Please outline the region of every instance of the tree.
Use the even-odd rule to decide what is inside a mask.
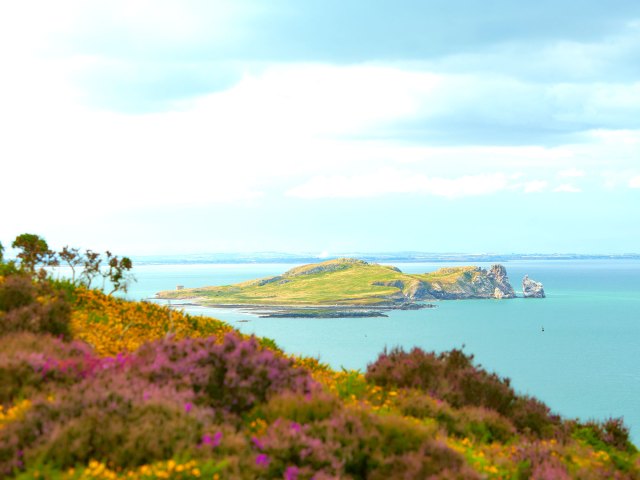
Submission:
[[[21,269],[29,273],[34,274],[36,265],[40,264],[49,265],[56,265],[57,261],[55,253],[49,249],[47,242],[41,237],[35,234],[30,234],[27,233],[17,236],[11,246],[20,250],[17,256],[20,261],[20,265]]]
[[[109,293],[109,296],[117,291],[122,291],[126,293],[128,289],[128,284],[131,277],[126,273],[132,269],[132,261],[127,257],[118,258],[110,253],[112,252],[106,251],[108,269],[105,275],[105,279],[108,279],[112,285],[112,289]]]
[[[91,250],[87,249],[83,258],[82,263],[84,268],[81,274],[81,280],[87,288],[91,288],[91,285],[94,279],[101,274],[101,261],[100,254]]]
[[[65,246],[59,253],[59,258],[67,264],[71,268],[72,274],[72,283],[76,284],[75,283],[76,271],[76,267],[82,263],[83,259],[78,248],[69,248],[69,246]]]
[[[16,266],[16,262],[13,260],[5,260],[4,257],[5,248],[0,242],[0,276],[6,276],[15,274],[18,270]]]

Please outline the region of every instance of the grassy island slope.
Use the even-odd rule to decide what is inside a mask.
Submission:
[[[349,258],[340,258],[319,263],[299,266],[277,276],[249,281],[227,286],[213,286],[172,291],[158,292],[157,297],[164,299],[192,299],[204,304],[233,305],[393,305],[433,299],[495,298],[510,298],[514,296],[513,288],[509,285],[504,267],[495,264],[490,271],[472,266],[445,268],[426,274],[406,274],[396,268]]]

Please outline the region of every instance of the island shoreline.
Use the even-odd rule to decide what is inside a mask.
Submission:
[[[361,318],[388,317],[382,312],[396,310],[416,310],[438,308],[434,303],[423,303],[407,302],[395,304],[377,305],[360,305],[356,304],[350,305],[285,305],[263,304],[217,304],[201,303],[192,301],[185,303],[168,304],[169,308],[180,309],[186,307],[218,308],[245,311],[256,314],[261,318]],[[168,302],[181,299],[165,299],[154,297],[149,300]]]

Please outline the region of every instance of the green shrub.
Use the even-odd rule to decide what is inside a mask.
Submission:
[[[77,464],[86,464],[92,459],[99,459],[104,462],[123,467],[134,467],[161,460],[171,458],[178,453],[188,452],[197,444],[202,435],[201,425],[196,417],[188,414],[180,407],[167,403],[146,402],[129,405],[121,404],[117,414],[105,412],[99,405],[87,409],[80,415],[61,424],[48,436],[45,443],[27,453],[27,460],[47,462],[67,468]],[[121,402],[122,399],[113,397],[112,402]]]
[[[258,337],[257,339],[261,348],[270,350],[274,352],[284,353],[284,352],[277,344],[274,339],[267,337]]]
[[[342,373],[335,381],[335,390],[339,397],[345,399],[354,398],[352,397],[360,398],[364,397],[368,387],[367,382],[363,375],[358,370],[347,370],[343,368]]]
[[[0,283],[0,311],[6,312],[30,305],[35,302],[37,294],[37,289],[30,276],[23,274],[14,274],[3,279]]]
[[[268,426],[264,434],[254,440],[256,451],[256,475],[268,478],[297,478],[286,474],[294,471],[303,478],[352,478],[356,479],[419,478],[479,478],[476,474],[467,467],[464,460],[459,454],[435,439],[436,429],[415,420],[393,415],[379,415],[354,407],[343,407],[322,419],[325,414],[316,416],[301,415],[297,418],[318,418],[308,423],[300,423],[282,418],[276,420]]]
[[[434,419],[451,434],[463,434],[462,430],[458,426],[458,421],[456,411],[446,402],[430,396],[419,390],[413,389],[404,389],[399,392],[395,405],[403,415],[414,417],[420,419]]]
[[[367,379],[381,386],[410,387],[426,391],[458,408],[467,405],[482,406],[505,414],[515,400],[515,394],[510,387],[508,379],[503,379],[472,364],[473,356],[464,354],[461,350],[456,349],[439,354],[425,352],[417,347],[407,353],[400,349],[381,354],[376,361],[368,366],[366,375]]]
[[[607,452],[615,466],[620,470],[625,472],[630,471],[633,467],[633,458],[637,453],[637,449],[631,442],[629,438],[629,430],[620,418],[611,418],[603,422],[596,422],[592,421],[585,424],[576,424],[573,434],[573,438],[583,442],[598,450]]]
[[[451,435],[474,438],[482,442],[507,441],[513,438],[516,432],[514,425],[506,418],[494,411],[481,407],[466,406],[459,409],[454,409],[446,402],[429,396],[419,390],[407,389],[399,392],[395,405],[403,415],[423,419],[433,419]]]
[[[23,274],[14,274],[0,279],[0,335],[12,332],[26,331],[36,333],[47,333],[66,338],[70,337],[70,324],[71,306],[64,292],[55,290],[48,280],[33,281],[30,276]]]
[[[366,379],[385,387],[415,388],[447,402],[452,406],[458,409],[465,407],[480,407],[494,411],[511,420],[518,431],[542,437],[554,436],[561,423],[559,417],[551,414],[547,406],[532,398],[517,395],[510,385],[510,381],[473,364],[473,357],[457,349],[439,354],[425,352],[417,347],[407,353],[400,349],[393,350],[389,353],[385,352],[373,363],[367,367]]]
[[[35,334],[28,332],[17,332],[8,334],[0,337],[0,404],[9,404],[13,399],[28,398],[39,392],[60,386],[68,386],[79,381],[96,360],[90,347],[82,342],[64,342],[49,335]]]
[[[0,261],[0,277],[4,277],[16,274],[19,271],[14,261],[4,262]]]
[[[252,410],[254,406],[264,403],[273,395],[285,391],[307,393],[320,387],[312,379],[306,370],[296,367],[292,360],[260,347],[255,337],[244,339],[235,333],[227,333],[220,344],[215,337],[204,338],[188,338],[179,340],[167,339],[160,340],[143,345],[134,355],[132,369],[138,375],[155,383],[164,383],[171,382],[183,388],[192,390],[196,396],[196,402],[234,414],[245,414]]]
[[[264,405],[256,409],[253,416],[263,418],[269,422],[273,422],[279,418],[288,420],[302,424],[311,423],[327,419],[342,407],[340,401],[334,396],[324,392],[320,391],[312,394],[305,395],[293,392],[287,392],[277,395],[272,398]]]
[[[0,477],[25,463],[29,465],[47,463],[63,468],[86,463],[93,459],[121,467],[132,467],[170,458],[178,454],[186,454],[195,449],[202,439],[202,424],[210,420],[210,413],[190,403],[188,393],[178,392],[170,387],[154,386],[139,379],[129,378],[119,367],[113,367],[70,387],[53,391],[51,396],[36,396],[24,417],[4,425],[0,439]]]
[[[514,459],[517,463],[517,478],[536,480],[569,480],[571,477],[558,456],[553,454],[554,452],[546,446],[541,445],[538,443],[527,443],[518,445],[515,452]],[[600,478],[591,476],[587,478]]]
[[[481,442],[487,443],[494,442],[506,442],[513,439],[516,433],[516,429],[510,420],[494,411],[481,407],[464,407],[458,411],[456,426],[458,429],[457,434],[466,437],[474,438]]]
[[[545,438],[550,438],[554,436],[565,436],[562,432],[562,423],[560,417],[551,413],[549,407],[535,398],[524,396],[518,396],[511,408],[507,413],[509,418],[511,419],[518,430],[525,433],[533,434],[538,437]]]

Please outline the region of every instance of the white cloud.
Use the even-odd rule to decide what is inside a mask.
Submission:
[[[558,172],[558,177],[576,178],[580,177],[584,177],[587,173],[583,170],[575,168],[571,168]]]
[[[218,119],[217,128],[240,128],[253,134],[286,136],[290,138],[295,135],[334,135],[359,134],[370,127],[412,117],[418,114],[421,98],[428,97],[447,80],[443,77],[426,72],[415,72],[377,65],[334,66],[323,64],[274,65],[258,75],[247,76],[232,88],[226,91],[198,98],[195,107],[197,111],[224,112]]]
[[[634,188],[635,189],[640,188],[640,176],[636,176],[630,179],[628,184],[630,188]]]
[[[371,197],[397,193],[409,193],[447,197],[452,198],[456,197],[485,195],[507,189],[509,184],[509,177],[503,173],[499,173],[451,178],[432,177],[407,171],[401,171],[390,169],[384,169],[378,171],[349,177],[337,175],[329,176],[317,176],[305,183],[289,190],[286,195],[303,198],[348,198]]]
[[[422,145],[406,145],[392,141],[356,141],[343,136],[365,132],[369,127],[414,116],[420,98],[441,85],[441,77],[380,66],[356,66],[300,65],[274,66],[260,75],[248,77],[231,89],[185,103],[180,111],[135,115],[91,111],[81,105],[81,100],[64,80],[64,73],[92,62],[92,58],[78,57],[70,60],[47,76],[47,63],[32,63],[26,89],[19,89],[19,78],[1,78],[0,96],[3,103],[0,120],[4,140],[0,146],[0,157],[7,159],[2,171],[3,177],[20,179],[28,175],[31,187],[55,209],[85,198],[77,207],[93,213],[182,205],[197,205],[255,199],[264,191],[275,189],[294,178],[328,177],[330,171],[347,178],[359,171],[393,167],[408,162],[419,173],[429,171],[429,177],[411,174],[395,181],[396,190],[451,196],[482,193],[504,187],[502,178],[479,176],[493,162],[503,167],[516,161],[539,166],[541,162],[561,163],[567,152],[536,147],[435,148]],[[40,208],[38,197],[23,198],[16,215],[34,215]],[[14,181],[0,191],[0,201],[7,202],[22,195],[22,184]],[[462,166],[469,176],[450,180]],[[358,195],[366,194],[366,185],[360,185]]]
[[[0,203],[15,204],[14,198],[22,198],[12,213],[14,222],[20,217],[38,217],[42,198],[47,198],[49,209],[62,211],[71,203],[82,213],[100,214],[128,210],[254,201],[262,195],[285,192],[289,195],[308,198],[365,196],[399,193],[457,197],[489,194],[501,190],[532,192],[549,188],[540,171],[559,171],[569,178],[579,176],[576,164],[593,173],[608,169],[622,171],[636,165],[640,130],[596,130],[585,135],[584,142],[553,147],[535,146],[433,146],[426,140],[407,144],[395,139],[361,140],[381,126],[441,113],[460,104],[449,100],[457,95],[468,96],[474,77],[443,76],[386,65],[337,66],[314,64],[271,65],[260,73],[249,75],[230,89],[182,103],[178,111],[139,115],[92,111],[85,107],[78,92],[68,81],[68,74],[93,63],[93,57],[74,57],[64,61],[29,58],[20,63],[20,74],[0,77],[0,116],[2,177],[21,180],[27,178],[37,196],[24,196],[23,181],[7,182],[0,191]],[[516,184],[513,171],[524,174]],[[574,191],[576,187],[569,184],[560,191]]]
[[[174,53],[176,48],[185,45],[200,45],[204,42],[228,42],[236,38],[239,20],[258,9],[229,0],[215,0],[180,2],[141,0],[97,0],[90,2],[79,0],[59,0],[55,2],[26,0],[19,2],[2,2],[0,20],[0,40],[4,37],[11,39],[10,48],[46,50],[52,49],[57,52],[68,51],[100,50],[107,54],[115,54],[123,56],[158,55],[164,50],[164,55],[169,56]]]
[[[548,182],[541,180],[533,180],[524,184],[523,191],[526,193],[530,193],[541,192],[545,190],[548,186]]]
[[[554,192],[573,193],[577,193],[582,192],[582,190],[572,184],[562,184],[553,189]]]
[[[591,138],[608,143],[612,145],[620,145],[626,147],[640,145],[640,130],[626,129],[617,129],[613,130],[609,129],[597,129],[589,132]]]

